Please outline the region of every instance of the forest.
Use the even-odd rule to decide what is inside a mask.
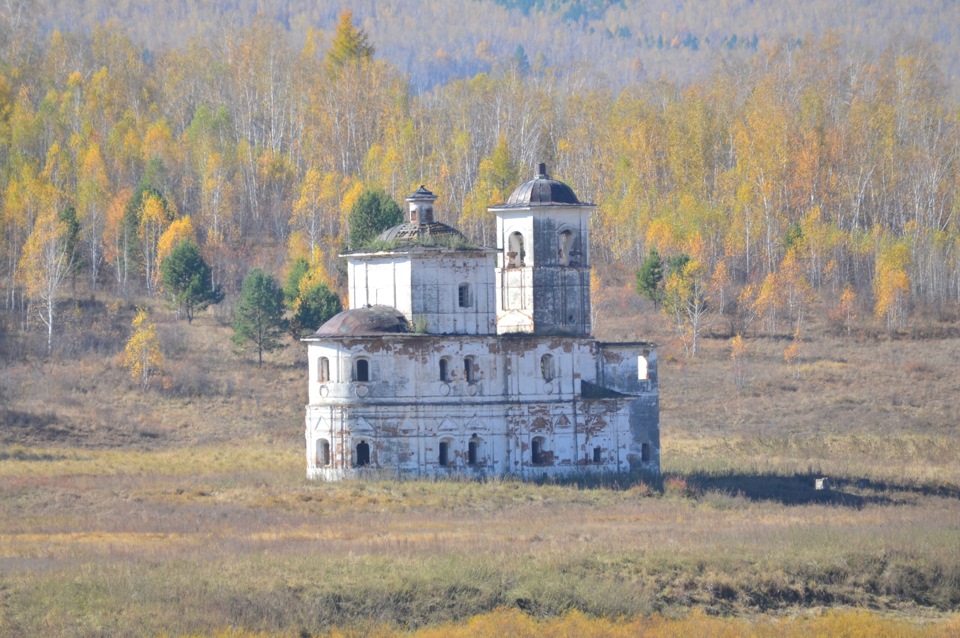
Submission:
[[[687,352],[693,354],[707,315],[715,329],[734,335],[760,332],[800,335],[811,307],[848,331],[853,319],[874,320],[889,330],[903,329],[912,321],[951,317],[960,299],[958,112],[935,46],[922,40],[895,40],[881,50],[853,50],[837,35],[765,44],[748,58],[728,60],[697,81],[638,81],[616,89],[578,68],[529,61],[522,51],[505,54],[485,71],[414,94],[407,74],[378,53],[378,44],[345,11],[330,37],[311,29],[296,47],[278,24],[263,17],[180,47],[148,51],[115,21],[93,26],[89,33],[52,31],[41,45],[30,46],[8,16],[3,63],[0,73],[0,224],[3,228],[0,267],[7,330],[42,322],[55,345],[55,309],[66,288],[164,298],[159,266],[178,238],[193,237],[229,300],[254,266],[280,276],[297,260],[308,260],[314,279],[342,291],[343,278],[339,260],[351,207],[365,190],[382,189],[398,200],[423,183],[440,196],[442,220],[457,225],[481,246],[494,243],[488,206],[501,202],[541,162],[599,208],[594,220],[595,286],[631,278],[647,259],[662,260],[662,272],[647,293],[673,316]]]

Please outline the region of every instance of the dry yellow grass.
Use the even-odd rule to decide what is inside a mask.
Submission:
[[[334,630],[317,636],[325,638],[353,638],[359,636],[374,638],[499,638],[505,636],[520,638],[562,637],[591,638],[672,638],[679,635],[718,638],[804,638],[826,636],[833,638],[950,638],[960,633],[960,616],[949,620],[918,624],[871,612],[852,610],[840,610],[788,618],[761,617],[752,619],[718,618],[696,611],[679,618],[668,618],[658,615],[639,618],[596,618],[574,611],[568,612],[557,618],[537,619],[515,609],[500,608],[488,613],[472,617],[463,622],[449,623],[413,631],[403,631],[384,625],[366,627],[361,630]],[[292,638],[298,634],[291,632],[272,633],[225,629],[202,635],[214,638]],[[202,638],[200,633],[190,638]]]

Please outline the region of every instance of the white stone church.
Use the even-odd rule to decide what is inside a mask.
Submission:
[[[650,343],[603,343],[591,337],[589,231],[594,205],[580,202],[570,186],[549,178],[542,163],[538,175],[515,190],[506,203],[488,209],[497,219],[497,249],[473,247],[458,230],[433,220],[434,195],[422,187],[408,197],[408,222],[383,232],[375,250],[347,253],[350,308],[333,317],[308,338],[309,402],[306,408],[307,476],[329,480],[368,475],[413,477],[513,475],[528,478],[586,472],[659,471],[659,411],[656,350]]]

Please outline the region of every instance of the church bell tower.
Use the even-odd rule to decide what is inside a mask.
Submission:
[[[567,184],[550,178],[546,171],[546,165],[541,163],[536,177],[518,186],[505,203],[488,209],[496,215],[498,260],[496,271],[497,333],[559,334],[588,337],[591,332],[589,234],[589,219],[595,205],[581,202]]]

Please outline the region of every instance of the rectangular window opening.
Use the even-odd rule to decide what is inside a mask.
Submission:
[[[473,306],[471,292],[469,284],[460,284],[458,288],[458,304],[460,308],[468,308]]]

